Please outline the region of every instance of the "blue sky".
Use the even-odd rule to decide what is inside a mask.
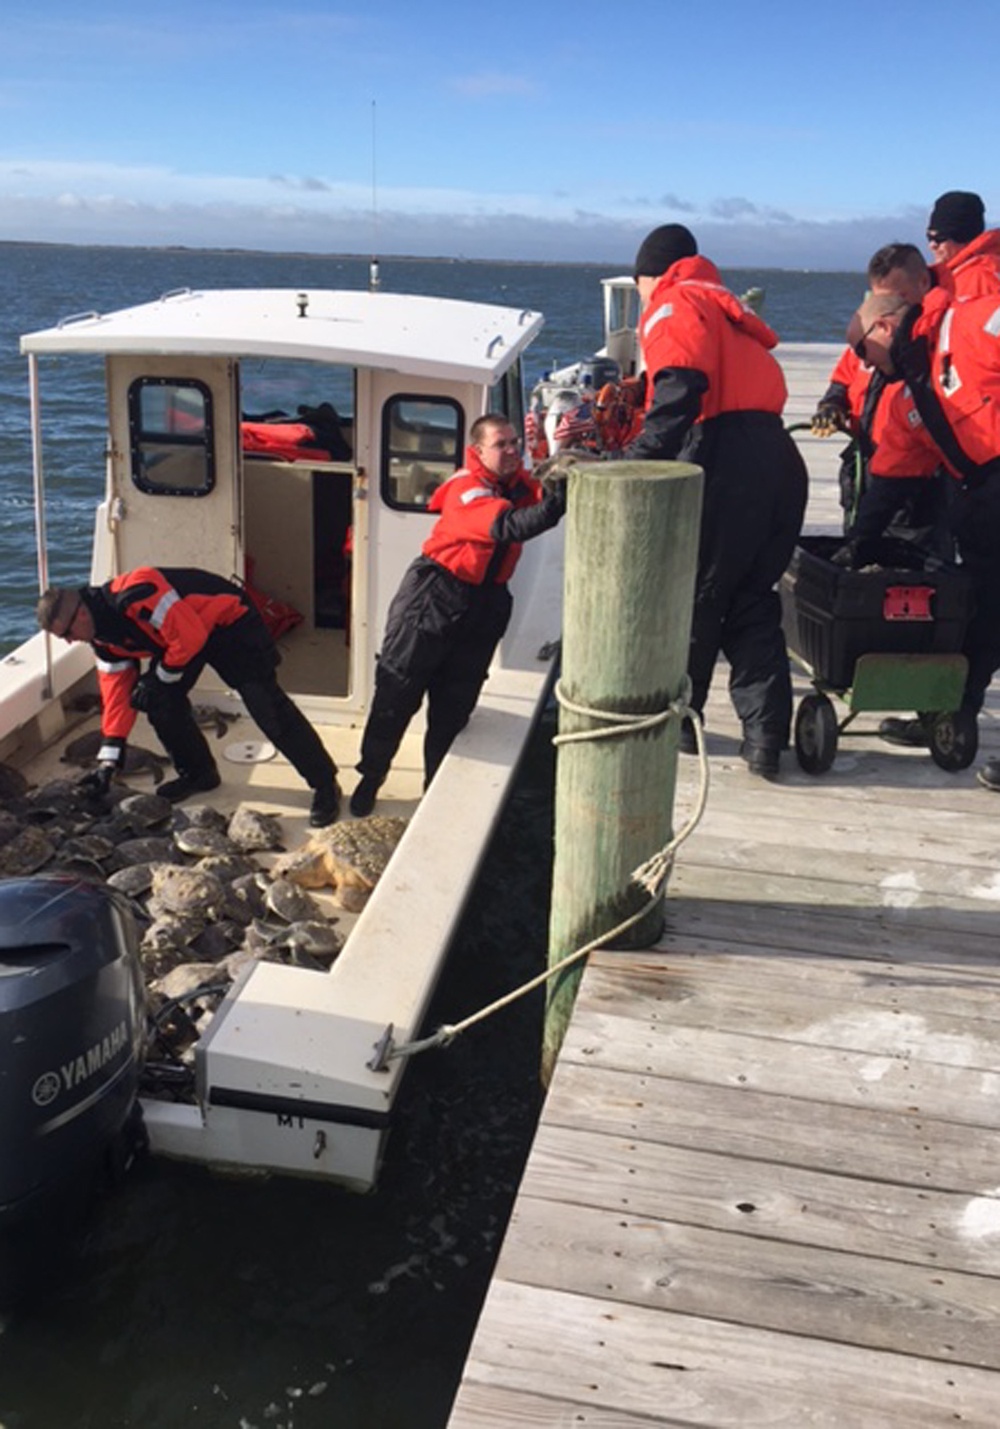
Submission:
[[[996,97],[1000,4],[969,0],[951,10],[939,3],[789,3],[785,0],[554,4],[421,0],[200,0],[5,0],[0,58],[0,239],[243,248],[284,251],[628,263],[644,233],[661,222],[686,222],[704,251],[723,265],[860,270],[875,247],[894,238],[921,243],[932,199],[949,188],[973,189],[985,197],[988,223],[1000,222],[1000,105]]]

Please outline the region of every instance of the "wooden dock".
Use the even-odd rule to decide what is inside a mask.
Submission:
[[[706,815],[679,855],[670,883],[667,932],[655,948],[639,953],[605,951],[591,957],[448,1429],[650,1429],[654,1426],[725,1426],[730,1429],[880,1429],[884,1426],[996,1429],[1000,1419],[1000,800],[975,782],[975,770],[944,774],[925,752],[891,748],[872,735],[842,740],[832,770],[812,778],[787,753],[778,784],[756,781],[738,758],[739,739],[721,668],[707,717],[711,789]],[[811,412],[837,350],[804,347],[784,354],[793,394],[788,421]],[[814,482],[808,527],[835,529],[834,443],[809,453]],[[1000,700],[994,696],[981,722],[981,757],[1000,754]],[[695,796],[694,760],[681,759],[677,824]]]

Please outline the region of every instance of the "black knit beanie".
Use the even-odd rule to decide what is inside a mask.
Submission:
[[[984,204],[979,195],[970,192],[950,191],[940,196],[935,203],[928,222],[928,232],[956,242],[967,243],[981,234],[985,226]]]
[[[634,266],[634,277],[646,276],[659,277],[675,262],[682,258],[696,256],[698,252],[696,240],[685,226],[678,224],[667,224],[654,229],[643,241],[637,253]]]

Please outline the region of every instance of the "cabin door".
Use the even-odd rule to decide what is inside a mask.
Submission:
[[[112,356],[108,362],[111,494],[110,516],[115,570],[118,574],[140,565],[201,567],[226,577],[244,576],[238,540],[239,446],[234,364],[224,359]]]

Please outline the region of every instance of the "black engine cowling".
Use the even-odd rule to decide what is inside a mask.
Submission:
[[[144,1037],[144,994],[134,922],[126,901],[111,890],[70,877],[38,877],[0,880],[0,1303],[19,1298],[38,1247],[50,1246],[61,1228],[75,1224],[109,1165],[127,1155],[129,1144],[139,1137],[137,1092]]]

